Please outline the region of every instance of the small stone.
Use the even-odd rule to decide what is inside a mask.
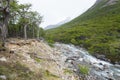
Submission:
[[[73,69],[74,72],[78,71],[76,70],[78,69]]]
[[[83,58],[81,58],[78,60],[82,62],[83,60]]]
[[[8,60],[4,57],[2,57],[1,59],[0,57],[0,61],[6,62]]]
[[[99,63],[99,65],[104,65],[101,63]]]
[[[0,77],[1,79],[6,80],[7,79],[5,75],[0,75]]]
[[[107,65],[103,65],[104,70],[105,69],[109,69],[109,66]]]
[[[119,64],[115,64],[115,67],[120,68],[120,65]]]
[[[72,63],[72,60],[68,60],[69,63]]]

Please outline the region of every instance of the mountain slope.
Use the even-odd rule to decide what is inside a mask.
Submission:
[[[87,49],[90,53],[94,55],[98,54],[102,55],[104,54],[109,59],[113,62],[119,62],[120,60],[120,1],[118,0],[97,0],[95,4],[88,10],[83,14],[79,16],[70,22],[65,24],[58,28],[52,29],[47,31],[46,35],[46,39],[50,42],[56,41],[66,43],[71,43],[76,45],[81,46]]]
[[[44,28],[45,30],[49,29],[56,28],[70,21],[71,19],[69,17],[64,20],[56,24],[52,25],[48,25],[48,26]]]

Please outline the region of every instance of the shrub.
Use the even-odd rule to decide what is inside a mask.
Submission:
[[[89,68],[86,66],[78,64],[80,65],[78,65],[80,72],[81,73],[85,75],[88,75],[89,73]]]

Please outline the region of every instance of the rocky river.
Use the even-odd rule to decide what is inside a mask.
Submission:
[[[77,75],[81,77],[81,76],[83,77],[84,75],[85,80],[120,80],[120,65],[114,65],[108,62],[100,60],[92,56],[85,50],[83,48],[77,47],[73,45],[64,44],[56,43],[55,45],[55,49],[60,51],[61,52],[63,53],[59,56],[61,56],[61,64],[67,67],[77,74]],[[80,65],[88,67],[89,70],[88,75],[81,74],[80,69],[81,68],[77,65]]]

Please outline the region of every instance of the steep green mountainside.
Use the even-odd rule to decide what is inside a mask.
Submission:
[[[56,41],[66,43],[70,43],[86,48],[90,53],[94,55],[95,54],[104,54],[109,59],[113,62],[119,62],[120,60],[120,0],[97,0],[95,4],[88,10],[83,14],[76,18],[70,22],[63,25],[61,27],[49,30],[46,31],[46,38],[49,42],[53,42]]]

